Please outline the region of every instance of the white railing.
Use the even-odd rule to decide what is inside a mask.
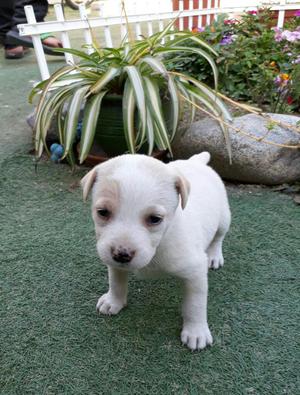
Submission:
[[[158,12],[171,12],[173,9],[173,0],[125,0],[126,11],[128,15],[143,14],[147,13],[150,14],[154,14]],[[120,16],[120,10],[122,7],[121,0],[101,0],[98,2],[100,10],[100,16],[108,17],[111,16]]]
[[[61,33],[61,40],[65,48],[70,48],[71,44],[68,32],[76,30],[82,30],[87,53],[92,51],[92,43],[91,28],[98,34],[99,28],[102,32],[105,40],[104,46],[111,47],[120,44],[113,37],[111,30],[112,27],[117,26],[120,28],[120,39],[122,40],[127,34],[127,27],[124,13],[120,10],[120,16],[88,18],[85,7],[81,5],[79,10],[80,18],[73,20],[65,20],[61,5],[55,3],[54,8],[56,17],[56,21],[50,21],[37,23],[32,6],[25,6],[25,12],[28,23],[18,25],[20,36],[31,36],[33,43],[42,79],[47,79],[50,75],[45,54],[40,37],[41,33]],[[178,18],[178,28],[182,31],[186,20],[189,29],[202,26],[202,17],[206,15],[206,25],[210,24],[213,19],[217,19],[219,14],[237,15],[248,10],[255,10],[259,6],[216,8],[211,7],[212,1],[207,1],[210,8],[202,9],[202,1],[199,1],[199,9],[193,9],[193,0],[189,0],[189,10],[183,10],[183,0],[179,2],[179,11],[160,12],[158,8],[156,13],[149,14],[128,15],[128,20],[130,28],[135,32],[136,39],[140,39],[142,31],[141,25],[143,22],[143,28],[147,30],[146,34],[151,35],[156,31],[161,31],[168,22],[173,19]],[[300,9],[299,1],[287,4],[285,0],[280,0],[280,4],[271,5],[271,10],[278,11],[277,26],[282,28],[286,11]],[[73,55],[65,53],[65,59],[67,63],[74,63]],[[196,27],[194,25],[196,19]]]

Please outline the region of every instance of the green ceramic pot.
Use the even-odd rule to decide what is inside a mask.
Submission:
[[[122,104],[122,95],[106,95],[102,101],[101,108],[97,124],[95,136],[95,140],[109,156],[113,156],[117,155],[122,154],[128,150],[124,133],[123,123]]]
[[[122,104],[123,95],[111,95],[107,95],[103,98],[100,112],[97,124],[95,136],[95,141],[103,150],[110,157],[123,154],[128,151],[126,140],[124,134]],[[163,99],[163,110],[165,114],[166,124],[168,130],[171,126],[170,100]],[[144,144],[139,153],[147,153],[147,144]]]

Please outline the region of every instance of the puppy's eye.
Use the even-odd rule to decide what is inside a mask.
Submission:
[[[159,224],[163,221],[163,217],[158,215],[150,214],[152,215],[147,216],[146,218],[146,222],[148,226],[154,226]]]
[[[111,216],[111,212],[108,209],[104,208],[99,208],[101,209],[97,209],[97,211],[98,217],[104,220],[108,220]]]

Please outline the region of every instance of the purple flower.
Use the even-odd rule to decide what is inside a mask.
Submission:
[[[223,36],[223,37],[219,44],[222,45],[227,45],[231,44],[234,40],[234,37],[231,35],[229,35],[225,36],[227,35]]]
[[[300,32],[298,31],[292,31],[292,32],[288,30],[284,30],[282,33],[282,38],[285,39],[290,42],[294,42],[300,40]]]
[[[274,38],[276,42],[279,42],[283,40],[288,40],[286,41],[293,42],[300,41],[300,30],[297,28],[296,30],[292,31],[287,30],[281,31],[278,27],[273,28],[273,29],[275,33]]]
[[[288,90],[288,86],[291,82],[289,78],[289,75],[285,73],[282,73],[275,77],[274,82],[274,83],[277,88],[277,92],[282,93],[286,93]]]
[[[273,29],[275,33],[274,38],[276,42],[278,42],[282,41],[283,37],[282,38],[282,33],[280,29],[276,27],[273,28]]]
[[[291,62],[294,64],[300,64],[300,55],[293,61]]]
[[[300,17],[300,10],[297,10],[294,14],[294,16],[299,17]]]
[[[280,84],[281,86],[281,77],[280,76],[276,76],[276,78],[274,80],[275,85],[279,86]]]

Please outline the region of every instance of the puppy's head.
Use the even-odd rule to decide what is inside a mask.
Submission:
[[[92,169],[82,180],[83,196],[85,200],[92,188],[92,214],[95,226],[97,241],[97,250],[103,263],[110,266],[130,270],[140,269],[147,265],[153,258],[162,238],[171,222],[179,203],[179,195],[182,209],[186,206],[189,190],[188,181],[182,176],[176,173],[166,165],[155,159],[142,155],[124,155],[112,159]]]

